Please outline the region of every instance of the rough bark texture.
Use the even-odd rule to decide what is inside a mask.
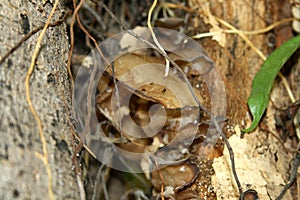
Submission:
[[[29,67],[39,32],[32,37],[13,53],[0,67],[0,145],[0,199],[48,199],[48,177],[44,163],[37,157],[37,153],[42,153],[42,146],[36,122],[28,107],[25,96],[25,76]],[[78,199],[78,188],[72,167],[71,154],[72,150],[69,141],[70,135],[64,108],[64,99],[70,106],[70,90],[66,66],[68,50],[68,41],[65,24],[60,26],[48,29],[43,41],[30,82],[32,102],[42,121],[44,133],[46,137],[49,163],[53,179],[53,189],[56,199]],[[40,25],[44,24],[52,8],[50,1],[37,1],[18,0],[16,1],[1,1],[0,6],[1,21],[0,26],[0,55],[3,55],[27,33]],[[62,14],[62,8],[60,5],[52,21],[56,21]]]
[[[235,128],[236,132],[230,139],[235,155],[237,172],[244,190],[251,188],[257,190],[261,199],[274,199],[278,196],[288,179],[289,169],[289,162],[293,155],[284,151],[282,145],[271,135],[258,129],[253,133],[247,134],[243,140],[238,137],[240,133],[239,128],[245,128],[250,122],[250,117],[247,107],[247,98],[250,94],[252,81],[254,76],[260,68],[263,61],[243,39],[237,34],[226,35],[226,42],[225,47],[221,47],[218,43],[209,39],[203,39],[201,42],[214,61],[224,81],[227,95],[227,116],[229,120],[228,132],[230,132]],[[284,18],[291,17],[286,11],[291,9],[288,1],[283,1],[255,0],[251,1],[245,0],[214,0],[210,1],[200,0],[196,2],[192,1],[194,5],[201,5],[208,2],[211,13],[229,23],[238,29],[243,30],[257,30],[262,29],[271,24]],[[229,155],[225,147],[223,156],[214,160],[214,169],[216,174],[213,178],[214,187],[219,199],[238,199],[239,194],[231,172]],[[275,84],[271,99],[275,102],[277,106],[282,107],[289,105],[290,101],[281,81],[279,79]],[[269,32],[264,34],[247,36],[254,45],[267,56],[275,47],[268,46],[267,40]],[[292,37],[291,24],[285,24],[272,31],[277,41],[277,46]],[[270,102],[270,104],[265,118],[268,128],[276,133],[274,115],[276,111]],[[300,81],[295,77],[299,72],[299,65],[286,77],[290,78],[293,91],[299,99],[299,91],[293,86],[295,81]],[[290,192],[283,199],[292,199]],[[291,146],[291,141],[287,140],[286,145]],[[221,26],[223,28],[228,29],[227,27]]]

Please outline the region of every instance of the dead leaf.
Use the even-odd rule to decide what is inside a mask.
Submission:
[[[186,161],[185,163],[177,165],[170,165],[160,169],[151,173],[153,186],[158,191],[160,191],[161,187],[162,183],[164,187],[169,186],[173,187],[175,192],[193,183],[198,176],[199,174],[199,170],[197,166],[189,161]],[[161,179],[162,176],[162,181]]]
[[[162,18],[159,18],[155,20],[155,25],[159,27],[171,29],[175,29],[183,25],[184,24],[184,20],[183,18],[173,17],[166,17]]]
[[[155,57],[147,56],[140,56],[133,54],[127,54],[122,56],[115,60],[115,74],[116,78],[127,86],[129,90],[130,90],[140,97],[145,99],[159,103],[168,109],[175,109],[182,108],[187,106],[189,107],[198,106],[194,99],[186,83],[179,77],[177,71],[171,70],[167,78],[164,78],[164,73],[165,67],[164,60]],[[197,96],[200,101],[202,100],[201,95],[196,91]],[[112,74],[111,69],[106,69],[111,76]]]
[[[141,55],[149,55],[151,52],[151,50],[147,48],[149,47],[147,44],[140,41],[136,39],[136,38],[129,34],[124,34],[121,39],[119,43],[121,49],[126,49],[127,52],[136,53],[134,54]],[[149,28],[138,26],[133,29],[133,31],[134,33],[140,36],[144,39],[148,41],[152,41],[152,37],[148,29]],[[140,50],[135,50],[138,49]]]

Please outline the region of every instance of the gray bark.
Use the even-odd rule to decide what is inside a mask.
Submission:
[[[39,33],[37,33],[17,49],[0,67],[0,178],[0,199],[49,199],[48,188],[48,178],[45,165],[35,154],[43,152],[36,121],[28,108],[25,93],[25,77],[28,70]],[[43,124],[43,130],[47,141],[48,159],[53,178],[52,185],[56,199],[79,199],[78,187],[72,167],[72,150],[70,140],[71,136],[67,122],[67,117],[64,99],[68,106],[70,105],[70,89],[66,66],[68,50],[68,39],[66,33],[66,27],[64,24],[57,27],[49,28],[46,33],[36,62],[35,69],[30,80],[31,96],[32,102]],[[44,24],[52,8],[51,1],[44,2],[36,0],[21,0],[11,1],[0,1],[0,53],[1,57],[28,32],[40,25]],[[62,14],[61,4],[55,13],[53,21],[57,20]]]

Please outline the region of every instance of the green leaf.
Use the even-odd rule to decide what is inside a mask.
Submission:
[[[300,46],[300,35],[289,40],[282,45],[273,52],[271,54],[266,60],[263,64],[261,68],[254,78],[252,85],[252,91],[250,96],[248,99],[248,105],[251,113],[253,117],[253,121],[249,128],[241,131],[246,132],[250,132],[254,130],[257,126],[264,112],[267,107],[269,100],[270,93],[275,79],[280,70],[285,63],[291,56]]]

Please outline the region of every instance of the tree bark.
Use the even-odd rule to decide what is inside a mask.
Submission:
[[[49,177],[44,163],[37,155],[43,153],[41,140],[35,119],[29,109],[26,101],[25,90],[25,77],[28,70],[39,33],[38,32],[18,48],[14,53],[10,55],[0,67],[0,130],[1,134],[0,145],[0,199],[49,199]],[[31,98],[34,107],[42,121],[43,129],[47,144],[48,155],[46,155],[52,176],[52,188],[56,199],[79,199],[78,187],[72,167],[72,153],[69,128],[67,122],[66,105],[70,106],[70,92],[69,78],[67,74],[66,65],[68,50],[68,38],[66,32],[66,25],[62,25],[48,29],[42,42],[41,48],[36,61],[35,68],[30,80]],[[44,1],[34,0],[28,1],[18,0],[16,1],[0,1],[0,12],[1,19],[0,28],[0,55],[4,55],[10,48],[22,39],[24,35],[46,22],[48,16],[53,6],[52,1]],[[62,14],[63,8],[60,4],[52,20],[54,23]]]

